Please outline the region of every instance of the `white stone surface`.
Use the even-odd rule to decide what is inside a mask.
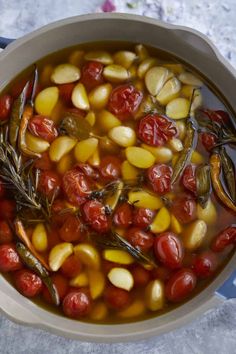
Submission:
[[[22,326],[11,322],[3,316],[0,316],[0,354],[79,354],[91,353],[114,354],[118,353],[127,354],[133,353],[142,354],[236,354],[236,300],[228,300],[216,309],[212,310],[184,328],[181,328],[174,332],[163,335],[159,337],[135,343],[117,344],[91,344],[65,339],[40,330]],[[115,0],[117,11],[136,13],[154,17],[171,23],[189,26],[205,33],[210,37],[225,57],[229,59],[236,68],[236,0],[137,0],[131,1]],[[101,4],[103,0],[33,0],[0,0],[0,35],[15,38],[20,36],[52,21],[97,10]],[[126,5],[126,1],[137,4],[136,8],[131,10]]]

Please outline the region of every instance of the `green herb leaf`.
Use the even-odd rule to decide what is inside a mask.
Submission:
[[[225,148],[221,147],[219,151],[220,156],[222,164],[223,175],[225,183],[228,189],[228,193],[233,202],[235,202],[236,198],[236,194],[235,183],[236,185],[235,176],[235,169],[234,164],[227,152]]]
[[[65,115],[61,122],[60,129],[61,132],[66,134],[72,137],[74,137],[80,140],[83,140],[89,138],[92,128],[90,124],[85,120],[85,118],[77,114],[71,113],[65,113]]]
[[[205,208],[211,192],[211,185],[210,166],[208,165],[200,165],[196,170],[196,177],[197,195],[198,201],[202,208]]]

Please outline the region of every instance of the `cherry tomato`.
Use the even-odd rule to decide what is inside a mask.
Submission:
[[[81,240],[83,237],[83,226],[81,222],[77,216],[70,214],[69,213],[65,219],[63,224],[59,230],[59,234],[61,239],[66,242],[70,242],[81,241]]]
[[[17,271],[14,275],[14,281],[16,289],[23,295],[30,298],[33,297],[37,296],[42,290],[43,285],[41,280],[40,277],[31,271],[26,269],[24,269]]]
[[[200,138],[201,136],[201,141],[203,145],[207,151],[211,151],[213,149],[217,142],[217,138],[214,134],[210,133],[204,133],[206,132],[202,133],[201,132]]]
[[[138,135],[141,140],[145,143],[149,145],[156,146],[161,146],[165,144],[169,140],[173,137],[177,135],[177,129],[174,123],[166,117],[158,114],[148,114],[140,120],[138,128]]]
[[[13,100],[11,96],[6,94],[1,96],[0,97],[0,121],[4,121],[10,118],[10,114],[13,102]]]
[[[184,170],[182,177],[182,183],[185,188],[189,191],[190,191],[195,194],[197,189],[196,184],[196,166],[192,164],[188,164]]]
[[[196,277],[192,270],[187,268],[183,268],[171,276],[166,285],[165,289],[165,293],[168,300],[172,302],[178,302],[183,300],[188,297],[195,287],[196,285]]]
[[[181,267],[182,265],[183,258],[184,254],[184,250],[183,245],[181,241],[174,233],[168,231],[163,233],[156,237],[155,236],[154,245],[154,253],[158,261],[159,261],[171,269],[176,269]]]
[[[85,203],[82,210],[83,212],[84,219],[93,230],[100,233],[104,233],[108,231],[110,227],[110,220],[106,214],[105,206],[100,202],[96,200],[90,200]]]
[[[75,84],[73,83],[69,83],[65,84],[62,84],[58,86],[59,90],[59,93],[61,98],[66,104],[70,104],[71,103],[71,99],[73,88],[74,90]]]
[[[0,198],[2,198],[5,194],[5,188],[3,183],[0,179]]]
[[[121,203],[116,209],[113,217],[113,221],[116,226],[126,228],[132,224],[133,209],[131,205],[127,203]]]
[[[4,244],[12,242],[13,238],[13,234],[11,229],[6,221],[0,221],[0,244]]]
[[[48,232],[48,248],[50,249],[52,248],[61,242],[61,241],[58,230],[54,228],[51,228]]]
[[[141,251],[146,252],[150,250],[152,248],[154,240],[153,234],[150,232],[146,232],[141,229],[136,227],[131,227],[133,228],[128,229],[126,234],[126,238],[128,242],[129,242],[135,247],[139,248]]]
[[[217,110],[215,111],[206,109],[201,111],[207,115],[209,119],[221,124],[222,123],[228,124],[226,123],[228,123],[230,119],[229,114],[225,111],[221,110]]]
[[[171,210],[175,216],[180,222],[180,223],[185,224],[190,223],[190,222],[195,220],[197,216],[197,209],[195,200],[189,196],[180,196],[175,199],[174,200],[172,205]]]
[[[48,152],[43,152],[45,153],[42,153],[40,158],[36,159],[34,163],[34,167],[37,169],[46,171],[47,170],[52,170],[53,168],[53,164],[50,159],[49,156]]]
[[[82,70],[80,82],[81,82],[85,85],[86,89],[90,90],[103,83],[104,82],[103,75],[103,68],[104,68],[103,64],[95,61],[88,61],[82,68]]]
[[[106,275],[107,274],[108,274],[111,269],[116,267],[120,267],[121,266],[117,263],[108,261],[103,259],[102,262],[102,269]]]
[[[55,227],[60,228],[66,220],[69,214],[70,216],[71,214],[70,210],[66,210],[68,211],[65,210],[71,207],[63,200],[59,199],[56,199],[53,203],[51,209],[52,219],[52,223],[53,223]],[[59,239],[60,241],[60,238]]]
[[[55,195],[58,195],[60,191],[61,184],[61,180],[57,173],[53,171],[41,171],[39,178],[38,191],[46,196],[50,199],[51,198]]]
[[[208,277],[212,275],[216,269],[218,265],[218,259],[216,255],[216,254],[211,251],[207,251],[203,252],[196,257],[193,263],[193,269],[198,278],[204,278]]]
[[[106,181],[110,181],[115,180],[119,178],[121,174],[121,163],[120,159],[114,156],[105,156],[101,161],[99,168],[100,173],[102,178]]]
[[[221,252],[225,250],[227,246],[231,245],[236,244],[236,228],[235,226],[232,226],[228,227],[219,233],[215,238],[212,243],[211,248],[214,252]]]
[[[53,121],[50,119],[44,116],[40,115],[34,115],[30,120],[28,126],[29,131],[35,136],[39,137],[49,142],[50,143],[58,136],[58,132]]]
[[[63,275],[56,273],[51,276],[51,279],[54,285],[55,286],[59,296],[59,299],[62,301],[67,293],[69,288],[69,285],[67,280]],[[52,304],[53,302],[52,298],[46,286],[43,287],[42,295],[44,299],[45,300],[49,303]]]
[[[66,108],[65,113],[65,114],[69,113],[76,116],[81,117],[85,117],[86,113],[87,112],[83,110],[75,107],[71,107],[73,108]]]
[[[155,215],[155,211],[152,210],[147,208],[135,208],[134,212],[133,213],[133,225],[137,227],[144,228],[150,225]]]
[[[92,179],[93,180],[98,180],[99,178],[99,172],[93,168],[93,167],[86,163],[79,163],[79,164],[75,166],[84,173],[84,175]]]
[[[62,182],[64,192],[69,201],[70,202],[75,205],[78,206],[85,202],[91,191],[90,181],[89,180],[85,175],[85,174],[80,171],[80,169],[75,167],[64,174]]]
[[[4,200],[0,200],[0,217],[1,219],[12,220],[14,219],[16,209],[16,205],[14,201],[13,200],[9,200],[5,199]]]
[[[137,90],[133,85],[129,84],[124,84],[126,85],[119,86],[113,89],[112,93],[111,93],[108,105],[108,109],[121,120],[125,120],[131,117],[137,110],[141,102],[143,97],[143,93],[142,92]]]
[[[92,301],[90,295],[85,291],[81,289],[76,291],[70,292],[66,295],[64,299],[62,304],[65,315],[71,318],[77,318],[84,317],[88,315],[91,309],[92,305]]]
[[[14,245],[9,243],[9,244],[0,245],[0,271],[3,272],[9,272],[18,270],[22,268],[22,263],[21,261]]]
[[[109,307],[110,307],[116,310],[120,310],[123,309],[128,306],[131,302],[131,297],[129,292],[125,290],[118,288],[114,286],[110,285],[105,289],[104,296],[105,301]]]
[[[72,278],[79,274],[82,268],[82,266],[80,260],[77,256],[73,255],[70,255],[63,263],[61,267],[61,270],[62,274],[69,278]]]
[[[158,279],[164,281],[162,282],[166,282],[170,277],[172,273],[172,270],[163,266],[159,266],[158,268],[154,268],[151,272],[153,280],[154,279]]]
[[[134,282],[134,286],[137,287],[144,287],[147,285],[151,278],[151,276],[150,272],[141,266],[139,265],[135,265],[130,269],[133,276]]]
[[[172,169],[170,166],[163,164],[157,164],[155,165],[154,165],[148,169],[147,174],[148,180],[151,186],[154,191],[155,192],[161,195],[168,193],[171,189],[171,185]]]

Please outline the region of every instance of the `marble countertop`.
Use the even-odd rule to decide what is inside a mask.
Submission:
[[[95,353],[112,354],[120,353],[125,354],[133,353],[140,354],[146,353],[165,354],[236,354],[236,300],[228,300],[216,309],[210,311],[187,326],[170,333],[154,338],[134,343],[104,344],[92,344],[67,339],[53,335],[41,330],[23,326],[13,323],[3,316],[0,316],[0,354],[40,354],[44,353],[57,354]],[[114,0],[117,12],[130,12],[154,17],[171,23],[184,25],[195,28],[209,36],[227,59],[236,67],[236,0],[230,0],[175,0]],[[16,38],[54,20],[99,10],[103,0],[58,0],[54,1],[46,0],[0,0],[0,36]]]

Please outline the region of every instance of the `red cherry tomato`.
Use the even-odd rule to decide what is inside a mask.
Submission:
[[[172,302],[179,302],[183,300],[188,297],[195,287],[196,285],[196,277],[192,270],[187,268],[183,268],[171,276],[166,285],[165,289],[165,293],[168,300]]]
[[[82,210],[83,212],[84,219],[93,230],[100,233],[104,233],[108,231],[110,227],[110,220],[106,214],[105,206],[100,202],[96,200],[90,200],[85,203]]]
[[[15,202],[13,200],[9,200],[5,199],[4,200],[0,200],[0,218],[3,219],[9,220],[13,220],[15,216],[16,206]]]
[[[175,216],[180,222],[181,223],[185,224],[190,223],[190,222],[195,220],[197,216],[197,209],[195,200],[193,199],[189,196],[180,196],[175,199],[174,200],[172,205],[171,210]]]
[[[152,248],[154,240],[153,234],[150,232],[146,232],[141,229],[136,227],[131,227],[133,228],[128,229],[126,234],[126,238],[128,242],[130,242],[133,246],[138,248],[144,252],[146,252],[150,250]]]
[[[161,146],[165,144],[169,140],[173,137],[177,135],[177,129],[174,123],[166,117],[156,114],[148,114],[140,120],[138,128],[138,135],[141,140],[145,143],[149,145],[156,146]]]
[[[131,297],[129,292],[111,285],[105,289],[104,296],[105,301],[109,307],[110,307],[116,310],[120,310],[123,309],[128,306],[131,302]]]
[[[58,86],[59,90],[59,93],[61,98],[66,104],[70,104],[71,103],[71,99],[73,88],[74,90],[75,84],[73,83],[69,83],[65,84],[62,84]]]
[[[143,96],[142,92],[137,90],[133,85],[129,84],[124,84],[126,85],[119,86],[113,89],[112,93],[111,93],[108,105],[108,109],[121,120],[124,120],[130,118],[137,110],[142,100]]]
[[[0,97],[0,121],[4,121],[10,118],[10,114],[13,102],[13,100],[11,96],[6,94],[1,96]]]
[[[196,184],[196,166],[192,164],[188,164],[184,170],[182,177],[182,183],[185,188],[189,191],[190,191],[195,194],[197,189]]]
[[[61,241],[58,230],[54,228],[53,228],[48,231],[48,248],[50,249],[52,248],[61,242]]]
[[[176,269],[181,267],[184,255],[184,250],[183,245],[181,241],[174,233],[170,232],[165,232],[154,238],[154,253],[158,261],[159,261],[169,268],[172,269]]]
[[[116,226],[126,228],[132,224],[133,209],[131,205],[127,203],[122,203],[117,207],[113,217],[113,221]]]
[[[107,156],[102,159],[100,164],[99,169],[101,176],[104,180],[108,182],[109,181],[115,180],[119,178],[121,174],[121,163],[120,159],[114,156]]]
[[[209,119],[221,124],[222,123],[228,124],[226,123],[228,123],[230,119],[229,114],[225,111],[221,110],[217,110],[215,111],[206,109],[201,111],[205,114],[206,114]]]
[[[71,318],[77,318],[84,317],[88,315],[91,309],[92,305],[92,301],[90,295],[85,291],[81,289],[82,290],[73,291],[68,293],[65,297],[62,304],[65,315]]]
[[[93,167],[86,163],[78,163],[80,164],[76,165],[76,168],[80,170],[84,173],[84,175],[92,179],[93,180],[97,180],[99,179],[99,175],[98,171],[93,168]]]
[[[203,252],[196,257],[193,263],[193,269],[198,278],[204,278],[208,277],[212,275],[216,269],[218,265],[218,258],[215,253],[214,253],[211,251],[207,251]]]
[[[147,285],[151,278],[151,276],[150,272],[141,266],[139,265],[135,265],[130,269],[133,276],[134,282],[134,286],[137,287],[144,287]]]
[[[90,90],[103,83],[104,82],[103,77],[103,64],[100,63],[95,61],[90,61],[85,64],[82,69],[81,77],[80,81],[85,85],[86,89]]]
[[[217,138],[214,134],[210,133],[201,133],[200,138],[201,136],[201,141],[203,145],[207,151],[211,151],[213,149],[217,142]]]
[[[63,224],[59,230],[59,234],[61,239],[66,242],[70,242],[81,241],[81,240],[83,237],[83,226],[81,222],[77,216],[70,214],[69,213],[65,219]]]
[[[80,171],[80,169],[75,167],[64,174],[62,182],[63,186],[63,189],[66,196],[71,203],[77,206],[78,206],[85,202],[91,191],[90,181],[89,180],[85,175],[85,174]]]
[[[5,244],[0,246],[0,271],[3,272],[9,272],[18,270],[22,268],[22,263],[16,250],[15,246],[12,244]]]
[[[155,192],[161,195],[168,193],[171,189],[171,185],[172,169],[170,166],[163,164],[157,164],[155,165],[154,165],[148,169],[147,174],[148,180],[151,186],[154,191]]]
[[[155,215],[155,213],[153,210],[146,208],[135,208],[135,209],[133,213],[133,225],[137,227],[144,228],[150,225]]]
[[[53,168],[53,164],[50,159],[49,156],[48,152],[45,152],[41,154],[41,157],[35,160],[34,165],[35,168],[41,170],[52,170]]]
[[[17,271],[14,275],[14,281],[16,289],[23,295],[30,298],[33,297],[37,296],[42,290],[43,285],[41,280],[40,277],[31,271],[29,270],[24,269]]]
[[[57,273],[51,276],[51,279],[58,293],[59,297],[60,300],[62,301],[67,293],[69,288],[68,280],[62,275]],[[51,304],[53,303],[52,297],[51,296],[46,286],[43,287],[42,295],[45,301],[46,301]]]
[[[225,250],[226,248],[227,247],[231,245],[236,244],[236,228],[235,226],[232,226],[228,227],[219,233],[215,238],[212,243],[211,248],[214,252],[221,252]]]
[[[171,276],[172,272],[170,269],[163,266],[159,266],[158,268],[154,268],[151,272],[153,280],[154,279],[158,279],[164,281],[162,282],[167,282],[165,281],[169,280],[170,276]]]
[[[58,132],[53,121],[50,119],[44,116],[40,115],[34,115],[30,120],[28,126],[29,131],[35,136],[39,137],[49,142],[50,143],[58,136]]]
[[[5,188],[3,183],[0,179],[0,198],[2,198],[5,194]]]
[[[13,238],[13,234],[11,229],[9,225],[6,221],[0,221],[0,244],[4,244],[12,242]]]
[[[61,270],[62,274],[69,278],[72,278],[79,274],[82,268],[82,266],[80,260],[77,256],[73,255],[70,255],[63,263],[61,267]]]
[[[38,191],[49,198],[49,199],[53,197],[55,193],[58,195],[60,191],[61,183],[61,179],[59,175],[56,172],[52,171],[41,171],[39,178]]]
[[[106,275],[107,274],[108,274],[111,269],[117,267],[121,266],[118,263],[112,262],[106,260],[102,260],[102,269]]]

